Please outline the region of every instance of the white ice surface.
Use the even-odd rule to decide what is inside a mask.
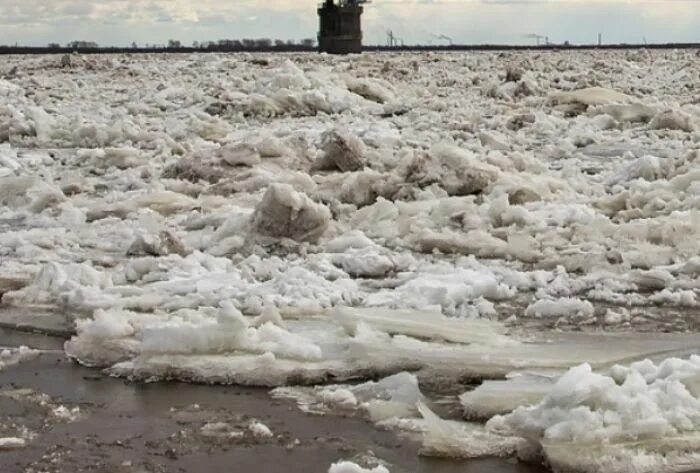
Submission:
[[[546,334],[535,340],[522,340],[504,335],[504,328],[495,322],[461,319],[446,321],[443,328],[441,315],[419,312],[370,309],[338,309],[331,315],[298,315],[279,326],[280,318],[269,314],[259,319],[242,316],[230,303],[218,309],[181,310],[171,315],[147,314],[125,311],[99,311],[93,319],[78,320],[78,335],[65,344],[67,353],[85,364],[106,367],[114,374],[145,379],[178,378],[200,381],[275,386],[296,382],[313,383],[332,376],[340,380],[376,373],[395,373],[407,369],[441,373],[450,376],[499,377],[516,370],[540,369],[561,370],[586,361],[600,368],[624,361],[671,353],[685,353],[697,348],[697,337],[690,335],[644,335]]]
[[[335,463],[329,468],[328,473],[389,473],[389,470],[385,467],[381,465],[370,469],[364,468],[357,464],[352,462],[344,461],[340,461],[342,462]]]
[[[496,383],[488,382],[476,391],[463,396],[462,401],[467,410],[483,415],[489,411],[513,411],[505,415],[493,417],[484,427],[477,424],[442,420],[423,404],[418,407],[425,420],[419,422],[407,419],[391,424],[396,428],[413,428],[423,433],[423,454],[456,458],[472,458],[488,456],[518,457],[528,461],[544,460],[555,472],[609,473],[683,472],[696,470],[700,464],[700,360],[694,356],[688,359],[669,358],[657,363],[647,360],[625,366],[617,365],[604,374],[595,373],[587,363],[574,368],[555,380],[527,375]]]
[[[698,175],[693,126],[671,127],[678,116],[694,122],[697,109],[678,94],[675,85],[692,79],[692,71],[674,69],[684,52],[657,52],[647,55],[608,53],[572,56],[558,54],[535,59],[528,53],[514,55],[527,72],[519,83],[492,84],[512,62],[493,55],[443,56],[425,62],[422,54],[383,59],[370,54],[359,62],[303,55],[257,61],[224,55],[184,56],[172,61],[141,57],[76,58],[69,70],[50,57],[12,58],[7,67],[29,72],[3,80],[4,103],[0,112],[2,213],[3,274],[36,277],[44,265],[59,264],[71,274],[67,282],[57,273],[50,284],[3,296],[9,304],[57,304],[87,315],[97,308],[172,309],[218,305],[228,298],[244,313],[259,313],[266,299],[278,306],[312,309],[349,305],[438,310],[452,317],[493,317],[499,305],[533,289],[542,292],[535,301],[568,299],[636,306],[654,304],[697,309],[697,285],[677,267],[696,255]],[[332,210],[333,218],[318,247],[305,249],[308,261],[279,260],[259,248],[249,225],[252,212],[271,184],[286,184]],[[145,211],[158,215],[157,232],[168,230],[190,250],[237,260],[233,264],[199,267],[169,255],[156,256],[147,263],[124,261],[127,246],[153,227],[142,219]],[[310,166],[322,153],[324,132],[340,128],[364,143],[365,170],[314,174]],[[668,271],[664,286],[645,286],[632,276],[631,269]],[[573,324],[590,323],[590,306],[577,310],[554,310]],[[93,267],[104,281],[72,280],[74,264]],[[195,156],[203,169],[171,175],[166,170]],[[375,246],[343,246],[343,235],[360,233]],[[559,107],[572,104],[588,105],[589,111],[570,117]],[[599,76],[588,83],[572,71],[592,67]],[[557,284],[567,294],[549,293],[554,271],[565,275]],[[217,282],[197,286],[193,281],[217,271]],[[25,92],[38,86],[52,93],[34,96]],[[386,110],[406,110],[405,116],[383,116]],[[609,118],[609,127],[599,128],[600,113]],[[434,252],[451,255],[441,259],[422,254]],[[644,71],[644,86],[631,70]],[[260,261],[240,261],[252,252]],[[461,255],[475,255],[479,260],[465,261]],[[391,279],[379,285],[366,279]],[[228,289],[245,284],[241,292]]]
[[[490,54],[368,54],[358,58],[298,55],[73,56],[69,68],[53,56],[10,56],[0,68],[0,288],[4,307],[59,313],[76,323],[77,335],[65,347],[78,360],[124,376],[270,385],[345,380],[418,369],[419,378],[440,372],[452,379],[463,376],[501,378],[516,370],[520,376],[502,384],[487,384],[462,400],[475,416],[504,411],[518,402],[505,385],[535,404],[544,386],[518,385],[526,376],[559,374],[584,362],[604,377],[615,363],[698,354],[700,187],[697,101],[693,91],[700,69],[693,51],[656,50]],[[619,465],[670,470],[683,464],[682,438],[668,448],[667,465],[654,464],[663,448],[646,445],[650,456],[619,457]],[[331,168],[313,166],[327,153],[330,130],[342,130],[354,155],[334,156]],[[326,392],[327,402],[364,404],[350,389]],[[564,465],[578,465],[573,457],[549,444],[547,455]],[[553,324],[594,333],[540,332]],[[602,327],[627,333],[596,333]]]
[[[519,407],[509,414],[491,419],[486,427],[492,432],[520,437],[540,448],[548,463],[557,471],[596,472],[663,472],[692,471],[700,466],[700,359],[695,355],[689,359],[668,358],[657,365],[648,360],[635,363],[628,367],[615,366],[609,375],[596,374],[587,363],[573,368],[561,377],[542,400],[534,406]]]

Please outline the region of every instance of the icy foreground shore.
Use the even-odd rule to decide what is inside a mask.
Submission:
[[[560,471],[688,471],[700,467],[698,360],[690,356],[700,352],[700,113],[695,90],[700,66],[693,52],[623,52],[366,55],[352,59],[310,55],[74,56],[67,62],[55,57],[8,57],[0,72],[0,311],[21,309],[68,317],[77,334],[64,347],[73,358],[123,377],[271,386],[310,385],[389,376],[387,384],[280,390],[316,412],[321,405],[365,414],[383,426],[425,432],[425,453],[453,456],[510,455],[545,461]],[[418,385],[433,380],[490,380],[460,397],[466,418],[490,421],[485,425],[439,420]],[[9,365],[23,353],[6,353]]]

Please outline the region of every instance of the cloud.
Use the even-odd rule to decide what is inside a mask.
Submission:
[[[588,41],[596,37],[599,31],[611,41],[640,41],[643,35],[651,41],[700,41],[700,3],[696,0],[375,0],[366,7],[365,24],[367,42],[383,42],[386,30],[390,28],[409,42],[424,42],[435,40],[431,32],[446,34],[461,42],[523,42],[522,34],[534,32],[549,36],[554,40]],[[0,43],[43,44],[50,41],[66,42],[78,38],[91,39],[103,44],[129,44],[133,39],[139,42],[164,43],[170,38],[178,38],[184,41],[244,37],[299,38],[316,36],[315,8],[319,0],[161,0],[0,0]]]

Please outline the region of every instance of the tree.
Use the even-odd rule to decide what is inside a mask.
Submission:
[[[68,42],[67,47],[71,49],[96,49],[100,47],[97,43],[88,41],[73,41],[69,43]]]
[[[274,42],[275,46],[277,47],[281,47],[285,46],[285,41],[278,39],[277,38]]]
[[[178,40],[169,39],[168,42],[167,48],[170,49],[180,49],[182,46],[181,42]]]
[[[138,49],[138,44],[136,42],[132,42],[131,44],[131,48],[134,49]]]
[[[311,38],[305,38],[300,41],[300,43],[302,46],[311,48],[312,47],[315,45],[315,40]]]
[[[59,49],[61,48],[60,44],[56,43],[49,43],[47,47],[50,49]]]

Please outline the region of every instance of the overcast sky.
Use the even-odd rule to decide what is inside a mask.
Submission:
[[[390,28],[408,43],[441,43],[434,35],[443,33],[460,43],[535,43],[525,35],[534,34],[548,35],[551,41],[594,42],[601,31],[605,42],[675,42],[700,42],[700,0],[376,0],[365,8],[365,44],[385,43],[385,31]],[[315,36],[317,27],[316,9],[317,0],[0,0],[0,44],[44,45],[50,42],[64,43],[76,39],[95,41],[102,45],[125,45],[135,41],[139,43],[164,43],[171,38],[190,44],[193,40],[212,40],[226,38],[262,38],[299,39]]]

